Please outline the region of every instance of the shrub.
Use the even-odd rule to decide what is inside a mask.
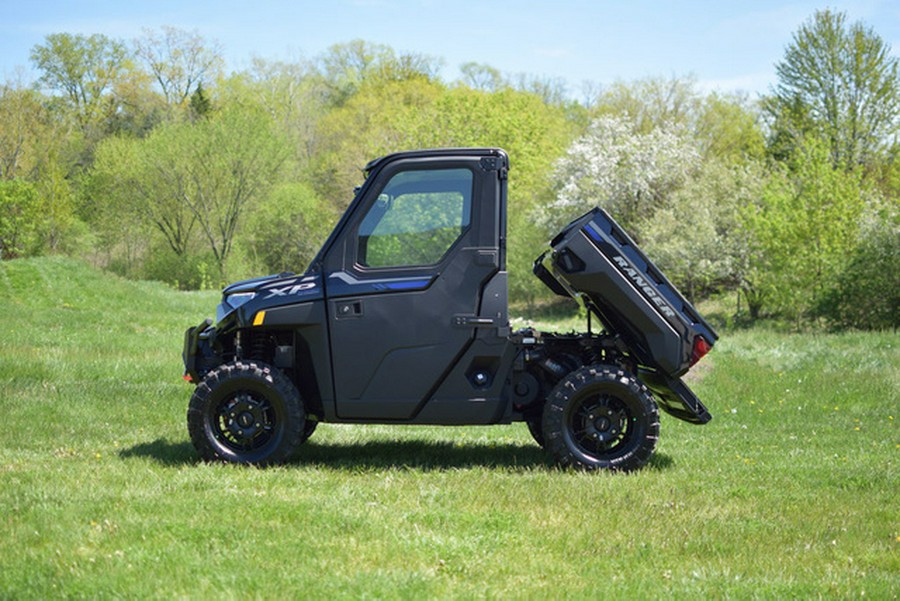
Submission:
[[[0,260],[26,256],[38,253],[40,246],[39,226],[42,218],[37,191],[32,184],[18,179],[0,181]]]
[[[832,326],[839,328],[882,329],[897,329],[900,325],[900,228],[883,226],[868,234],[862,243],[853,252],[846,267],[838,276],[836,286],[825,294],[817,309],[819,314],[827,319]]]

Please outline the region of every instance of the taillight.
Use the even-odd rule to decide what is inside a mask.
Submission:
[[[698,335],[695,338],[693,346],[690,365],[692,366],[705,356],[711,349],[712,345],[707,342],[703,337]]]

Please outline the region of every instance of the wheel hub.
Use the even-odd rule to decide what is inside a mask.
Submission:
[[[584,402],[582,406],[579,419],[581,425],[576,428],[578,438],[592,448],[606,448],[619,442],[623,435],[627,418],[622,408],[609,398],[604,395]]]
[[[619,435],[620,429],[616,424],[616,417],[613,411],[608,407],[603,406],[593,407],[593,411],[588,416],[586,427],[587,433],[589,437],[601,443],[605,443],[615,439]]]
[[[252,446],[257,438],[266,431],[269,425],[269,420],[267,414],[269,407],[265,400],[257,399],[248,393],[244,392],[235,396],[230,403],[226,404],[220,414],[220,422],[223,432],[231,442],[240,446]]]

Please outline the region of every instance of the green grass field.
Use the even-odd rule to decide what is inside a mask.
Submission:
[[[714,414],[712,423],[698,428],[664,416],[658,450],[648,469],[628,475],[563,472],[549,464],[522,425],[461,428],[321,425],[293,464],[266,470],[199,463],[186,435],[185,412],[192,387],[181,380],[182,330],[212,313],[218,294],[176,292],[158,284],[124,281],[63,258],[0,262],[0,299],[6,315],[0,350],[0,598],[409,598],[755,598],[860,597],[891,599],[900,595],[900,333],[789,335],[763,329],[727,332],[698,370],[692,385]]]

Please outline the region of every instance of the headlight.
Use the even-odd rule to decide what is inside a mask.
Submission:
[[[230,306],[234,309],[236,309],[242,305],[249,301],[255,297],[256,293],[252,292],[248,292],[246,293],[235,293],[228,296],[225,299],[229,306]]]
[[[242,305],[253,299],[257,294],[253,292],[244,292],[242,293],[235,293],[225,296],[222,303],[218,305],[216,313],[216,323],[220,323],[223,319],[229,315],[235,310]]]

